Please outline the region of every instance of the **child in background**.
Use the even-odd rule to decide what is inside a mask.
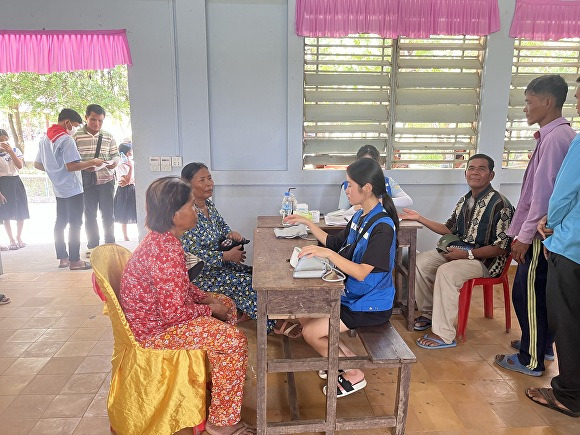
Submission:
[[[121,224],[122,230],[125,241],[129,241],[127,230],[127,224],[137,223],[135,184],[133,172],[132,147],[132,143],[124,143],[119,145],[119,151],[121,158],[116,168],[116,173],[118,181],[118,187],[114,199],[114,221]]]
[[[7,249],[10,250],[16,250],[26,246],[21,237],[24,220],[29,218],[29,214],[26,191],[23,183],[19,176],[19,169],[23,168],[24,164],[24,160],[21,152],[18,148],[14,148],[8,143],[9,137],[5,129],[0,129],[0,220],[4,225],[7,234],[10,240],[10,244]],[[16,230],[16,239],[12,231],[10,220],[17,220]]]

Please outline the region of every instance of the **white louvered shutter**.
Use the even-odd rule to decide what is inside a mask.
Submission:
[[[577,85],[576,80],[580,74],[580,39],[555,41],[530,41],[516,38],[515,43],[508,113],[504,146],[503,167],[516,168],[526,167],[530,156],[535,148],[536,141],[532,135],[540,128],[537,124],[528,126],[524,112],[525,100],[524,92],[528,84],[535,78],[545,74],[560,74],[565,79],[569,86],[567,98],[563,108],[563,116],[572,121],[572,128],[580,130],[580,119],[576,111],[575,89]]]

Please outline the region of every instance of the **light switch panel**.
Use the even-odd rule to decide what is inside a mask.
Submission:
[[[171,161],[171,157],[163,156],[161,158],[160,156],[160,161],[161,171],[164,172],[171,172],[172,170]]]
[[[175,168],[180,168],[182,165],[182,157],[180,156],[173,156],[172,159],[171,166]]]
[[[150,155],[149,159],[150,171],[158,172],[161,170],[160,163],[160,157],[151,157]]]

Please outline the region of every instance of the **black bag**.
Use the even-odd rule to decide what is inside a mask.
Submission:
[[[82,170],[81,172],[83,188],[85,190],[91,186],[96,185],[97,181],[96,171],[92,171]],[[100,152],[102,141],[102,134],[99,134],[96,151],[94,158],[98,158]]]
[[[380,212],[371,218],[366,224],[362,231],[358,233],[356,238],[354,242],[349,244],[343,245],[338,252],[341,256],[351,261],[354,254],[355,249],[358,242],[368,231],[372,224],[378,220],[383,217],[390,217],[386,212]],[[350,228],[352,220],[347,224],[347,228],[351,229]],[[361,222],[359,220],[359,228]],[[361,218],[362,221],[362,215]]]

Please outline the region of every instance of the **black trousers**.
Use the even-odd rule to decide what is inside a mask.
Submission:
[[[103,226],[105,243],[115,243],[114,228],[114,190],[115,180],[111,181],[103,184],[95,185],[89,187],[85,190],[84,195],[85,226],[87,237],[87,247],[91,249],[99,245],[100,241],[99,227],[97,221],[97,210],[100,210]]]
[[[580,330],[578,323],[580,312],[580,264],[556,253],[550,253],[548,260],[547,309],[549,326],[555,338],[558,360],[559,374],[552,379],[551,384],[556,398],[569,409],[575,412],[580,412]]]
[[[525,255],[525,263],[518,265],[512,289],[512,302],[522,331],[520,349],[518,356],[520,363],[535,371],[544,371],[544,359],[547,349],[552,350],[553,336],[548,327],[546,301],[547,261],[543,254],[543,245],[539,239],[534,239]]]
[[[67,198],[56,198],[57,208],[56,222],[54,228],[54,236],[57,259],[64,259],[68,258],[72,262],[80,260],[80,230],[82,225],[83,203],[83,193]],[[68,234],[68,253],[65,240],[64,231],[67,225],[69,225]]]

